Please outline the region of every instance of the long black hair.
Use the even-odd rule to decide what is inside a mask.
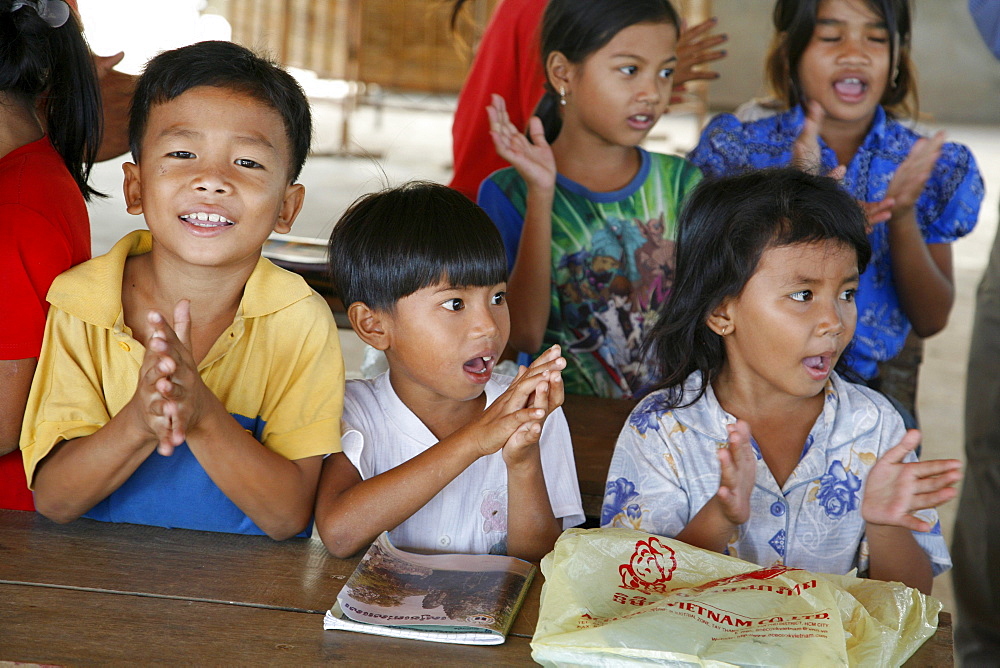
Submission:
[[[562,53],[570,63],[580,64],[590,55],[610,42],[621,30],[640,23],[667,23],[673,25],[679,33],[680,18],[669,0],[549,0],[544,13],[541,30],[541,53],[543,69],[547,67],[548,58],[552,52]],[[550,82],[546,81],[544,95],[536,107],[535,114],[541,119],[545,132],[545,138],[550,143],[556,139],[562,126],[558,93]]]
[[[101,142],[103,121],[99,85],[91,54],[74,11],[69,11],[68,19],[59,27],[52,27],[39,13],[47,5],[31,0],[12,12],[14,0],[0,0],[0,91],[35,105],[40,99],[45,128],[50,142],[62,158],[85,199],[102,195],[87,183]],[[64,4],[62,0],[47,0],[52,4]]]
[[[773,94],[790,107],[804,103],[803,91],[798,72],[803,53],[810,42],[815,28],[820,0],[776,0],[772,17],[776,33],[766,60],[766,75]],[[916,118],[918,111],[915,69],[910,58],[911,26],[910,0],[864,0],[867,6],[884,21],[890,37],[890,66],[887,84],[880,103],[887,111]]]
[[[839,242],[856,251],[859,274],[865,270],[872,252],[865,231],[865,216],[860,206],[834,179],[807,174],[794,168],[753,171],[717,179],[706,179],[690,194],[680,217],[676,254],[676,282],[644,344],[658,367],[660,382],[656,389],[667,389],[666,408],[675,408],[695,403],[722,368],[726,356],[722,338],[708,327],[707,318],[725,299],[739,295],[756,270],[763,251],[771,247],[830,240]],[[693,371],[701,371],[701,385],[694,397],[684,396],[683,383]],[[837,372],[846,370],[846,353],[838,362]]]

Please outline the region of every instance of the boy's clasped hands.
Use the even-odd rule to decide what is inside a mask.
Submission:
[[[503,457],[508,467],[517,465],[537,456],[537,445],[544,421],[552,411],[561,406],[564,400],[564,390],[560,372],[567,365],[558,345],[553,345],[535,359],[529,367],[521,366],[511,385],[475,420],[461,430],[478,446],[481,457],[503,450]]]
[[[158,441],[157,451],[160,455],[169,456],[185,441],[188,433],[198,422],[205,403],[198,396],[209,391],[200,377],[190,349],[189,341],[191,324],[189,300],[182,300],[174,307],[172,327],[160,312],[151,309],[146,315],[151,331],[148,340],[135,396],[140,401],[145,425]]]

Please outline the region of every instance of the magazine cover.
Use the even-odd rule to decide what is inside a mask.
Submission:
[[[486,645],[503,643],[520,607],[536,570],[533,564],[512,557],[496,555],[466,555],[448,554],[420,555],[402,551],[391,545],[387,533],[383,533],[369,549],[339,594],[335,606],[325,615],[324,628],[356,631],[375,634],[451,643]]]

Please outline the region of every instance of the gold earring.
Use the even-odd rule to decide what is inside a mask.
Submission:
[[[560,98],[560,102],[559,102],[561,106],[565,106],[567,104],[566,97],[566,91],[564,86],[560,86],[559,92]]]
[[[728,329],[728,325],[724,325],[720,334],[721,337],[725,337],[727,333]]]

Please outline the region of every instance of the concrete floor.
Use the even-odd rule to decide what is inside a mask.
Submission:
[[[370,153],[369,157],[310,157],[300,179],[307,189],[306,203],[292,234],[326,238],[340,214],[358,195],[415,178],[447,183],[450,177],[450,110],[454,101],[443,97],[393,98],[393,105],[380,111],[364,106],[351,118],[352,148]],[[950,139],[970,146],[987,182],[987,196],[976,230],[953,245],[957,299],[948,328],[926,342],[917,407],[924,431],[924,458],[953,457],[963,459],[963,408],[967,352],[976,284],[985,266],[998,220],[997,186],[1000,182],[1000,127],[944,126]],[[94,171],[95,186],[113,196],[90,205],[94,254],[102,253],[128,231],[144,226],[141,219],[126,214],[122,198],[120,160],[99,164]],[[646,146],[654,151],[682,153],[691,148],[697,139],[697,122],[692,116],[666,116],[651,134]],[[314,100],[316,130],[315,153],[338,151],[342,117],[337,103]],[[349,373],[356,374],[360,366],[361,346],[351,330],[340,330]],[[945,574],[935,582],[935,595],[942,599],[947,610],[954,609],[950,578]],[[945,536],[950,536],[956,506],[954,502],[940,509]]]

